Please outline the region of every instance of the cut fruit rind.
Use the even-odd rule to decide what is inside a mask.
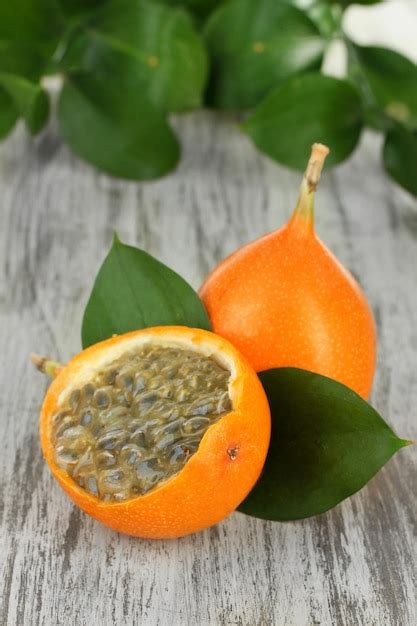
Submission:
[[[270,432],[269,405],[258,377],[237,350],[225,340],[207,331],[182,327],[157,327],[115,337],[90,347],[71,360],[52,383],[42,407],[40,432],[43,452],[54,475],[71,498],[85,511],[105,524],[119,531],[143,537],[175,537],[197,531],[215,523],[235,509],[248,493],[260,474],[268,448]],[[120,502],[106,502],[89,493],[75,482],[69,473],[56,464],[52,417],[67,400],[73,390],[90,381],[98,371],[127,352],[150,342],[163,346],[174,346],[212,358],[230,372],[228,391],[232,408],[206,430],[197,450],[178,473],[164,480],[145,494]]]

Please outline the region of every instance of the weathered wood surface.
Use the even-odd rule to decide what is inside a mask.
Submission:
[[[12,626],[53,625],[254,625],[300,626],[321,625],[411,626],[416,624],[416,487],[417,451],[410,448],[399,453],[366,488],[328,514],[298,523],[274,524],[235,514],[218,526],[197,535],[174,541],[145,541],[118,535],[78,512],[54,482],[42,460],[37,435],[37,413],[47,383],[27,362],[30,350],[45,352],[64,360],[80,348],[80,319],[96,272],[109,246],[115,228],[124,241],[139,245],[176,269],[196,287],[217,261],[239,245],[279,225],[287,218],[296,198],[299,175],[277,166],[260,155],[227,119],[200,112],[176,121],[185,150],[178,172],[156,183],[139,185],[109,179],[74,158],[60,140],[54,124],[33,143],[20,128],[0,150],[0,200],[1,222],[0,256],[1,442],[1,623]],[[320,235],[363,284],[376,313],[379,336],[379,360],[373,402],[402,436],[415,439],[417,426],[417,206],[408,195],[388,181],[381,169],[378,137],[367,134],[351,161],[324,176],[318,195],[317,224]]]

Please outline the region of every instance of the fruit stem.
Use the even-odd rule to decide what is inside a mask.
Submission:
[[[326,158],[329,153],[329,148],[323,144],[315,143],[312,147],[311,155],[301,183],[300,193],[296,207],[291,218],[290,223],[301,223],[312,231],[314,224],[314,193],[316,190],[319,182],[322,169]]]
[[[53,378],[57,376],[64,367],[62,363],[55,361],[48,357],[44,357],[34,353],[29,356],[32,362],[40,372],[44,373]]]

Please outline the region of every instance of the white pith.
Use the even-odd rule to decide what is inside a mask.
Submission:
[[[71,379],[71,383],[59,394],[57,402],[58,407],[63,405],[72,391],[91,381],[95,376],[112,362],[120,358],[125,353],[150,343],[154,346],[171,347],[181,348],[185,350],[190,350],[208,358],[211,358],[224,368],[230,372],[228,384],[228,392],[233,408],[234,406],[234,382],[237,376],[236,366],[232,357],[224,353],[216,343],[200,336],[196,340],[191,335],[169,335],[139,334],[135,336],[129,336],[120,339],[117,343],[105,347],[101,352],[97,351],[92,357],[91,361],[87,359],[78,366]]]

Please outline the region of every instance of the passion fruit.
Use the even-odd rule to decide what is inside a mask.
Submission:
[[[254,485],[263,467],[269,443],[270,427],[269,405],[261,384],[253,369],[228,341],[207,331],[182,327],[157,327],[117,336],[87,348],[62,368],[48,390],[42,407],[40,429],[42,449],[53,474],[72,499],[87,513],[115,530],[143,537],[176,537],[200,530],[219,521],[236,508]]]

